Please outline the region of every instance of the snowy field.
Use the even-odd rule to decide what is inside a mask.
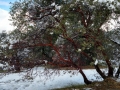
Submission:
[[[53,69],[46,70],[45,68],[41,67],[37,68],[35,68],[30,71],[24,71],[20,73],[11,73],[7,74],[6,72],[6,74],[0,73],[0,90],[50,90],[55,88],[59,88],[71,85],[84,84],[84,83],[83,79],[80,73],[76,70],[68,70],[70,71],[64,70],[51,70]],[[85,69],[87,70],[83,70],[86,75],[87,75],[88,79],[93,81],[96,80],[102,80],[95,70],[96,69]]]

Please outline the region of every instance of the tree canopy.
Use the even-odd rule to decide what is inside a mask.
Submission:
[[[39,60],[47,59],[49,64],[59,66],[57,67],[69,66],[73,67],[79,70],[79,71],[82,75],[86,84],[90,84],[92,82],[87,79],[87,78],[82,70],[81,65],[83,65],[87,63],[88,65],[92,62],[94,62],[98,59],[104,59],[108,67],[108,75],[106,76],[100,69],[97,63],[94,65],[96,70],[101,76],[104,80],[108,77],[113,77],[113,67],[110,61],[112,58],[114,49],[118,49],[115,47],[111,48],[112,45],[116,43],[116,41],[112,39],[111,38],[109,33],[105,30],[105,26],[106,24],[111,18],[118,21],[119,13],[120,13],[119,0],[109,1],[104,2],[96,0],[19,0],[21,1],[17,1],[12,4],[10,13],[12,18],[13,24],[16,28],[10,35],[15,37],[16,38],[12,38],[17,40],[18,41],[11,45],[13,45],[12,50],[16,53],[16,57],[20,57],[19,62],[23,63],[20,60],[27,61],[31,61],[35,62]],[[22,52],[26,52],[24,51],[27,50],[27,53],[22,56],[21,55]],[[119,28],[117,28],[118,30],[119,32]],[[108,38],[107,35],[109,36]]]

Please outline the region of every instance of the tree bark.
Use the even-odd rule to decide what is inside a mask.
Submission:
[[[85,84],[87,84],[88,85],[92,83],[93,82],[89,81],[83,71],[81,69],[78,71],[82,74]]]
[[[108,66],[108,77],[113,77],[113,67],[111,66],[111,62],[108,60],[106,60],[106,62]]]
[[[103,79],[106,79],[106,77],[104,73],[102,72],[98,66],[99,65],[94,65],[96,70],[100,75]]]
[[[106,53],[103,51],[102,52],[103,55],[106,59],[105,60],[108,66],[108,77],[113,77],[113,66],[112,68],[111,63],[108,58]]]
[[[21,66],[19,60],[18,60],[14,62],[16,63],[14,65],[16,72],[20,72],[21,68]]]
[[[85,84],[88,85],[92,83],[93,82],[89,81],[81,68],[82,67],[77,66],[75,63],[72,63],[73,67],[79,70],[79,71],[83,77],[84,81]]]

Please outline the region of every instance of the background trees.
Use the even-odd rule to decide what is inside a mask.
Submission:
[[[110,61],[113,52],[113,48],[111,51],[111,55],[108,54],[110,54],[108,50],[112,47],[110,46],[116,43],[111,43],[109,38],[108,38],[106,33],[103,29],[102,27],[109,19],[112,13],[120,14],[119,13],[119,8],[117,4],[116,5],[117,0],[113,2],[100,2],[92,0],[85,0],[87,1],[81,0],[70,0],[66,1],[56,0],[55,1],[43,0],[39,1],[39,0],[25,0],[13,3],[11,9],[10,13],[12,17],[13,25],[16,26],[16,30],[11,33],[11,35],[15,36],[17,42],[14,43],[12,49],[15,53],[16,57],[20,56],[19,62],[23,63],[23,61],[26,62],[34,62],[39,60],[47,59],[50,65],[57,65],[58,67],[69,66],[73,67],[78,70],[82,75],[86,84],[90,84],[92,82],[87,79],[87,78],[82,70],[81,66],[84,62],[85,63],[89,64],[97,59],[104,59],[108,67],[108,75],[106,76],[100,69],[97,62],[95,65],[94,65],[97,71],[101,76],[104,80],[108,77],[113,77],[113,68]],[[26,51],[24,50],[27,50],[27,54],[23,53],[24,57],[21,53]]]

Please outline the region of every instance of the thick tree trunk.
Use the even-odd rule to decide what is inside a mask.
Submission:
[[[79,71],[83,77],[84,81],[84,83],[88,85],[92,83],[93,82],[89,81],[81,68],[82,67],[78,67],[75,63],[72,63],[73,67],[79,70]]]
[[[83,71],[80,69],[79,71],[82,75],[84,79],[85,84],[87,84],[87,85],[92,83],[93,82],[89,81]]]
[[[98,66],[99,65],[94,65],[96,70],[100,75],[103,79],[106,79],[106,77],[104,73],[102,72]]]
[[[108,77],[113,77],[113,67],[111,66],[111,62],[108,60],[106,60],[106,62],[108,66]]]
[[[106,59],[105,60],[108,66],[108,77],[113,77],[113,66],[112,68],[111,63],[108,58],[106,53],[103,51],[102,52],[103,55]]]

